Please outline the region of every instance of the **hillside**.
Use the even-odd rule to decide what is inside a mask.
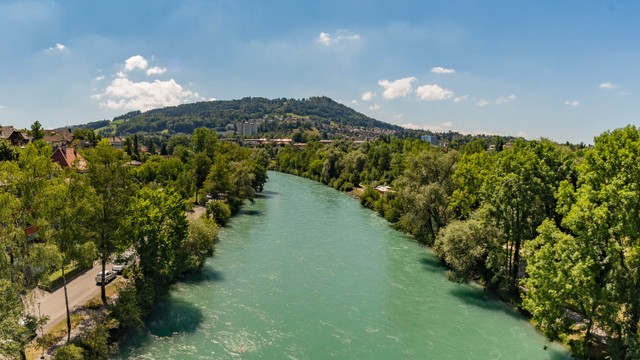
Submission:
[[[401,127],[373,119],[358,112],[327,97],[313,97],[306,99],[272,99],[248,97],[238,100],[201,102],[151,110],[147,112],[134,111],[115,118],[111,121],[104,120],[76,126],[97,130],[104,135],[123,135],[142,132],[147,133],[192,133],[197,127],[205,127],[219,131],[231,130],[235,124],[244,121],[258,119],[264,119],[271,120],[264,131],[284,130],[297,128],[302,123],[312,124],[314,128],[345,127],[356,127],[373,128],[389,130],[402,130]],[[282,126],[283,123],[288,123],[293,126]]]

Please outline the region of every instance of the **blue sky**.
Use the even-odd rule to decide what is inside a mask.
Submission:
[[[37,119],[48,128],[112,118],[125,112],[211,99],[226,100],[250,96],[298,98],[326,95],[376,119],[414,128],[521,136],[533,139],[544,137],[559,141],[591,143],[603,131],[639,122],[640,108],[640,2],[630,0],[446,1],[268,1],[164,0],[108,1],[0,0],[0,124],[27,127]]]

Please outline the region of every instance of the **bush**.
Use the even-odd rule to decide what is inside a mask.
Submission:
[[[142,320],[141,312],[136,290],[135,283],[132,281],[119,290],[117,301],[113,307],[111,313],[114,319],[118,321],[119,326],[125,328],[137,328],[141,327],[143,323]]]
[[[214,220],[206,218],[200,218],[190,223],[188,236],[183,242],[182,246],[178,249],[179,269],[180,272],[193,272],[198,270],[204,265],[205,259],[213,254],[214,245],[217,238],[218,228]]]
[[[70,344],[65,346],[58,348],[54,354],[54,360],[84,360],[84,350],[80,347],[74,344]]]
[[[213,200],[206,204],[206,213],[207,217],[213,218],[218,225],[223,226],[226,224],[231,217],[232,212],[228,204],[223,201],[217,200]]]

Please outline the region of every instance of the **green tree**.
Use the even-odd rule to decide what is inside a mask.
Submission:
[[[71,262],[75,262],[81,267],[89,267],[97,255],[94,242],[88,240],[94,238],[90,232],[90,221],[95,219],[93,212],[93,200],[95,196],[94,190],[86,183],[85,178],[69,168],[63,176],[54,179],[54,184],[48,187],[45,193],[46,202],[44,208],[43,214],[48,221],[47,237],[51,239],[56,246],[61,256],[59,267],[62,275],[67,321],[67,344],[70,339],[71,321],[65,269]]]
[[[90,221],[91,233],[95,234],[94,241],[97,247],[102,269],[103,277],[105,272],[108,259],[119,249],[126,248],[129,238],[124,230],[124,222],[127,208],[133,187],[130,174],[130,167],[124,165],[127,161],[126,154],[120,150],[112,148],[107,140],[101,140],[95,148],[87,150],[86,155],[89,164],[88,169],[88,177],[96,195],[93,204],[95,215],[94,219]],[[101,300],[106,304],[105,282],[101,283]]]
[[[35,121],[31,126],[31,130],[30,133],[33,138],[34,141],[38,140],[42,140],[44,138],[45,132],[41,125],[39,121]]]
[[[151,298],[143,296],[137,296],[142,305],[143,313],[148,311],[153,301],[157,299],[167,291],[168,285],[172,283],[180,273],[180,262],[176,254],[187,236],[188,232],[188,223],[184,214],[184,205],[181,197],[171,188],[162,189],[161,191],[142,188],[137,193],[131,202],[128,220],[128,233],[132,240],[139,258],[138,267],[138,272],[135,278],[136,283],[153,292]]]

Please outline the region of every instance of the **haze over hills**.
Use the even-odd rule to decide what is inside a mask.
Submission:
[[[92,128],[102,135],[122,135],[138,133],[192,133],[197,127],[206,127],[221,132],[235,129],[236,124],[253,120],[259,120],[260,132],[289,132],[301,128],[321,130],[356,128],[378,129],[385,132],[405,130],[401,127],[373,119],[327,97],[322,96],[305,99],[272,99],[248,97],[238,100],[200,102],[156,109],[145,112],[135,111],[116,117],[112,120],[104,120],[73,126],[73,128]]]

